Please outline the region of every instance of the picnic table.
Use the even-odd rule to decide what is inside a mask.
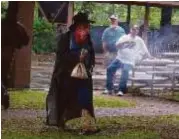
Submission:
[[[179,73],[178,75],[179,71],[179,64],[170,64],[168,65],[167,66],[167,67],[172,68],[173,71],[172,76],[172,89],[173,91],[176,86],[175,81],[176,77],[179,77]],[[174,94],[174,91],[173,92]]]
[[[172,64],[174,63],[174,61],[169,59],[159,59],[155,58],[153,59],[148,59],[144,60],[139,64],[142,65],[140,64],[145,65],[159,66],[163,65]]]
[[[175,70],[179,70],[179,64],[169,64],[166,66]]]
[[[166,52],[161,54],[163,55],[162,56],[169,58],[170,58],[174,59],[174,63],[176,63],[179,58],[179,53],[177,52]]]
[[[161,54],[164,56],[173,57],[179,57],[179,52],[166,52]]]
[[[173,70],[165,70],[161,71],[146,71],[147,74],[154,74],[160,76],[160,75],[165,76],[169,77],[168,76],[168,75],[173,74]],[[179,71],[174,72],[177,74],[179,74]]]
[[[145,65],[149,66],[148,65],[152,66],[152,69],[150,70],[154,71],[156,70],[155,67],[158,66],[166,66],[168,64],[173,64],[174,62],[173,60],[167,59],[159,59],[156,58],[152,59],[148,59],[144,60],[139,64],[141,65]],[[150,86],[151,90],[151,96],[155,95],[154,94],[154,83],[157,81],[163,81],[163,78],[160,77],[156,77],[155,79],[155,74],[152,73],[152,77],[149,79],[146,80],[149,81],[150,81],[151,85],[150,84],[151,88]],[[138,81],[141,79],[138,79],[134,78],[135,74],[135,69],[133,69],[133,78],[131,79],[134,83],[134,81]]]

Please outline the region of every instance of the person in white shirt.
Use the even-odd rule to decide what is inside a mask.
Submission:
[[[107,68],[107,72],[106,89],[104,92],[106,94],[112,94],[113,92],[113,78],[117,70],[121,68],[122,73],[121,75],[120,82],[117,95],[120,96],[122,96],[125,92],[126,94],[127,87],[127,83],[129,75],[129,72],[136,63],[140,61],[144,58],[152,58],[142,38],[141,38],[137,35],[139,31],[139,27],[137,25],[133,25],[131,29],[129,34],[127,35],[123,35],[116,43],[116,47],[118,48],[118,52],[116,58]]]

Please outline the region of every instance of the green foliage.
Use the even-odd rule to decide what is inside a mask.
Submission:
[[[108,18],[111,14],[115,14],[119,16],[120,22],[126,22],[127,14],[127,5],[119,4],[118,4],[98,3],[82,1],[76,1],[75,4],[75,13],[79,11],[86,11],[90,13],[91,19],[93,19],[96,23],[93,25],[109,25],[109,21]],[[131,8],[131,24],[137,24],[141,25],[144,21],[145,7],[143,6],[132,5]],[[155,29],[160,27],[161,12],[161,8],[155,7],[150,7],[150,9],[149,24],[150,28]],[[173,11],[172,20],[172,24],[179,25],[179,9],[175,9],[174,7]]]
[[[1,19],[4,18],[5,18],[7,11],[8,5],[8,1],[1,1]]]
[[[120,22],[126,22],[127,14],[127,5],[119,4],[100,3],[96,3],[91,1],[75,1],[74,3],[74,7],[75,13],[79,11],[81,11],[88,12],[91,19],[95,21],[94,26],[96,25],[107,26],[109,25],[109,17],[111,14],[115,14],[119,16]],[[46,53],[55,52],[56,46],[56,35],[55,26],[44,19],[39,18],[38,15],[38,7],[36,3],[35,8],[34,17],[33,32],[34,36],[33,41],[33,45],[32,50],[36,53]],[[137,24],[141,25],[143,22],[145,10],[145,6],[140,6],[132,5],[131,8],[131,24]],[[161,9],[156,7],[151,7],[150,10],[149,25],[151,29],[155,29],[160,27]],[[175,25],[179,25],[179,9],[175,8],[173,9],[172,20],[172,24]],[[4,18],[6,14],[8,6],[8,1],[2,1],[1,4],[1,18]]]
[[[36,3],[35,5],[34,14],[33,31],[33,45],[32,50],[36,53],[46,53],[55,52],[56,48],[56,41],[55,37],[56,39],[55,25],[54,25],[51,23],[50,23],[44,19],[43,18],[39,18],[38,15],[38,7]]]
[[[179,25],[179,9],[175,8],[173,9],[172,18],[172,24],[175,25]]]
[[[45,53],[54,52],[56,48],[56,42],[55,38],[56,38],[55,26],[45,20],[46,19],[37,18],[34,20],[33,29],[33,51],[36,53]]]
[[[160,27],[161,12],[161,9],[156,7],[150,7],[150,12],[149,21],[149,25],[151,29],[159,29]]]

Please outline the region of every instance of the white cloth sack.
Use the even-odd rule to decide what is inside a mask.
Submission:
[[[87,79],[88,77],[86,69],[84,64],[82,63],[78,63],[73,70],[71,74],[71,77],[82,79]]]

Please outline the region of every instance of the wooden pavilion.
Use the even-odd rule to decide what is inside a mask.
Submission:
[[[33,21],[34,9],[35,1],[18,1],[18,11],[17,15],[15,15],[27,29],[29,35],[31,39],[27,47],[22,48],[22,49],[17,51],[15,56],[15,60],[13,70],[13,80],[13,86],[10,87],[19,88],[26,88],[30,87],[31,75],[31,50],[33,34]],[[130,22],[130,6],[132,5],[136,5],[145,6],[144,26],[143,38],[147,41],[147,34],[149,17],[150,9],[151,6],[159,7],[163,8],[162,11],[163,14],[167,13],[167,11],[170,11],[170,8],[174,7],[179,8],[179,2],[175,1],[161,2],[163,1],[96,1],[94,2],[103,3],[120,4],[124,4],[128,5],[128,15],[127,19],[129,24]],[[68,2],[68,15],[66,23],[67,27],[71,24],[74,11],[73,4],[75,4],[72,1]],[[166,18],[162,15],[162,19],[161,23],[167,24],[170,23],[171,19],[168,19],[169,16],[165,16]],[[170,15],[172,13],[170,12],[169,12]]]

